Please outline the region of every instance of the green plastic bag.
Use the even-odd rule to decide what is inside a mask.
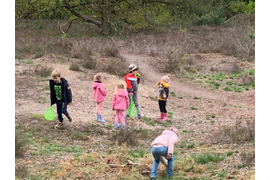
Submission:
[[[137,113],[137,109],[134,104],[132,98],[132,96],[130,96],[130,104],[128,110],[127,108],[127,113],[129,116],[130,117],[136,117]]]
[[[44,113],[44,116],[46,120],[50,120],[48,121],[54,120],[55,116],[56,116],[54,111],[51,105]]]

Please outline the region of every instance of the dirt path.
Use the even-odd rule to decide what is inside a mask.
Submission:
[[[93,77],[96,72],[91,70],[73,71],[69,70],[70,64],[79,60],[73,59],[69,62],[64,62],[58,61],[59,57],[52,56],[44,61],[40,59],[34,60],[34,64],[22,64],[15,66],[16,74],[16,109],[15,113],[17,117],[21,114],[28,114],[32,113],[41,114],[50,106],[49,90],[44,90],[43,87],[49,84],[48,80],[40,79],[33,74],[29,75],[28,72],[34,72],[35,65],[40,64],[45,64],[50,67],[61,70],[63,77],[67,79],[72,90],[73,98],[73,103],[68,109],[74,120],[72,125],[79,125],[83,123],[89,123],[96,122],[95,103],[92,96],[91,86],[93,82]],[[247,91],[241,93],[220,91],[213,91],[202,87],[202,85],[187,81],[181,82],[172,73],[170,91],[176,93],[176,97],[170,96],[168,100],[167,107],[168,111],[173,113],[173,125],[181,126],[185,126],[192,130],[196,127],[188,122],[195,117],[197,121],[204,121],[208,115],[215,114],[222,124],[231,122],[236,119],[255,119],[255,90]],[[141,54],[140,55],[123,52],[120,54],[130,63],[134,63],[138,65],[142,78],[141,84],[139,86],[139,103],[141,108],[142,116],[155,119],[159,112],[157,100],[157,88],[156,83],[165,73],[160,73],[154,69],[155,63],[160,58]],[[118,81],[124,82],[124,78],[104,73],[105,78],[104,85],[108,93],[104,104],[103,113],[106,121],[106,125],[113,125],[114,121],[114,113],[111,109],[111,99],[115,90],[115,86]],[[139,121],[135,121],[131,119],[127,119],[127,123],[136,122],[138,126],[144,126],[144,128],[154,128]],[[43,103],[38,102],[40,97],[44,97],[47,101]],[[228,104],[244,107],[240,109],[228,106]],[[196,106],[199,110],[191,110],[190,106]],[[198,100],[194,99],[195,95],[202,98]],[[181,95],[183,99],[176,98]],[[55,104],[53,107],[56,112]]]
[[[190,97],[198,96],[221,103],[234,104],[241,106],[253,108],[255,107],[253,100],[254,92],[245,92],[236,95],[235,92],[213,91],[204,88],[200,85],[195,83],[185,82],[180,83],[178,79],[171,73],[172,78],[171,79],[171,85],[170,90],[179,94]],[[127,53],[121,53],[122,56],[126,58],[129,63],[136,63],[140,69],[141,73],[147,75],[144,77],[147,81],[148,85],[155,89],[155,83],[163,76],[167,73],[161,73],[156,71],[153,67],[153,63],[158,58],[146,55],[139,55]]]

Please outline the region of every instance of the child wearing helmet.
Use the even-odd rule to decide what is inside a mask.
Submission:
[[[140,74],[138,72],[138,67],[134,64],[132,64],[128,66],[129,74],[124,75],[127,87],[127,90],[130,96],[128,97],[132,96],[132,99],[136,108],[137,108],[137,116],[140,120],[141,116],[140,110],[139,106],[138,101],[138,85],[140,82]],[[127,117],[129,116],[127,115],[126,115]]]

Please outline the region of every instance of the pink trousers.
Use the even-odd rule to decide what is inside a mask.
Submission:
[[[123,126],[125,123],[124,114],[124,110],[115,110],[116,114],[115,119],[115,123],[118,123],[119,117]]]
[[[96,103],[96,113],[98,114],[102,114],[103,106],[103,100],[102,102]]]

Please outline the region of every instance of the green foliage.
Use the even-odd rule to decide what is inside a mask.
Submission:
[[[191,16],[193,19],[193,23],[200,25],[211,25],[216,24],[214,25],[219,25],[225,21],[226,20],[226,16],[223,7],[212,7],[210,11],[207,13],[201,16],[200,16],[193,14],[193,16]]]
[[[199,109],[198,108],[194,106],[191,106],[190,109],[195,110]]]
[[[223,155],[218,155],[207,152],[202,154],[196,155],[191,155],[191,156],[197,163],[204,164],[211,162],[217,162],[222,161],[227,157]]]
[[[154,126],[155,126],[155,123],[149,118],[145,116],[143,116],[142,118],[142,122],[143,120],[147,125]]]
[[[242,0],[238,0],[234,1],[230,7],[233,12],[242,13],[246,14],[247,13],[255,13],[255,0],[254,2],[250,0],[250,1],[247,2]]]
[[[39,19],[39,23],[35,27],[39,30],[44,28],[43,20],[48,19],[60,19],[67,20],[72,19],[78,15],[72,11],[74,11],[83,15],[93,18],[99,23],[96,24],[101,30],[105,28],[100,24],[109,18],[109,25],[110,31],[114,30],[119,32],[123,29],[140,30],[154,29],[158,30],[165,25],[175,25],[179,27],[178,32],[182,33],[186,33],[186,28],[182,28],[181,25],[189,24],[204,25],[219,25],[237,13],[255,13],[255,2],[238,0],[234,1],[230,0],[222,1],[218,0],[206,1],[189,0],[191,1],[179,0],[167,0],[166,3],[157,1],[108,1],[110,0],[100,1],[95,0],[83,1],[77,0],[69,1],[65,5],[63,1],[49,0],[16,0],[15,5],[15,19]],[[70,6],[71,11],[64,6]],[[101,13],[105,8],[107,13]],[[65,34],[61,37],[65,40]]]

